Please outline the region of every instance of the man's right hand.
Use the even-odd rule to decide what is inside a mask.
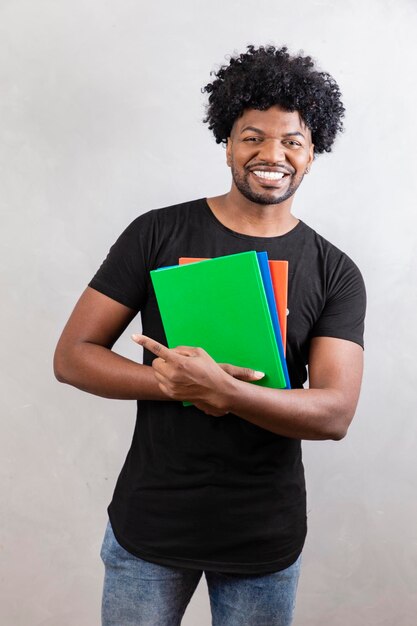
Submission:
[[[181,346],[171,349],[144,335],[135,334],[131,338],[157,357],[152,364],[156,378],[163,393],[173,400],[192,402],[197,408],[211,415],[220,416],[229,412],[224,402],[225,395],[231,378],[247,381],[260,380],[265,374],[229,364],[217,364],[204,349],[188,346]]]

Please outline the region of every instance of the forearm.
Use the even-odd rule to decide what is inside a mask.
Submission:
[[[228,387],[224,394],[223,401],[226,410],[254,424],[280,435],[292,438],[315,440],[333,439],[337,440],[343,438],[353,415],[353,411],[346,407],[341,393],[334,389],[306,389],[280,390],[262,387],[237,380],[230,380]]]
[[[54,367],[55,375],[59,381],[69,384],[89,393],[108,398],[124,399],[168,400],[166,396],[161,390],[155,378],[152,367],[142,365],[121,356],[105,347],[87,342],[81,342],[67,349],[58,347],[54,359]]]

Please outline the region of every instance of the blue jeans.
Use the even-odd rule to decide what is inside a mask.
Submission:
[[[187,606],[203,573],[199,570],[163,566],[142,560],[128,552],[117,542],[109,522],[106,531],[100,555],[105,565],[105,575],[102,606],[102,626],[179,626]],[[265,575],[241,575],[208,571],[204,572],[209,592],[212,620],[212,626],[291,626],[300,567],[301,556],[295,563],[285,570]]]

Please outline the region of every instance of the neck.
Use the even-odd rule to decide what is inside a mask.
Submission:
[[[269,237],[284,235],[295,227],[299,221],[291,212],[292,197],[280,204],[262,205],[251,201],[241,195],[236,195],[233,188],[230,192],[221,196],[209,198],[207,200],[209,206],[216,218],[226,227],[238,233],[252,236]]]

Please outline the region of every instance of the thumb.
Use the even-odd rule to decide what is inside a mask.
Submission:
[[[248,382],[259,380],[265,376],[264,372],[257,371],[250,368],[247,368],[236,366],[229,364],[219,364],[225,372],[237,379]]]

